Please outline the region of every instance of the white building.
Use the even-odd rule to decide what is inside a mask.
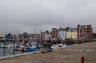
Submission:
[[[6,33],[0,32],[0,39],[5,39],[5,37]]]
[[[66,36],[66,31],[59,31],[58,36],[59,38],[65,40]]]

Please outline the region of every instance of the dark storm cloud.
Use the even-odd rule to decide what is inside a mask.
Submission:
[[[10,32],[34,32],[34,30],[37,31],[42,29],[40,28],[45,29],[49,29],[53,27],[64,26],[64,25],[67,26],[75,26],[77,24],[91,24],[95,26],[96,16],[96,1],[94,0],[0,0],[0,30],[1,32],[5,31]]]

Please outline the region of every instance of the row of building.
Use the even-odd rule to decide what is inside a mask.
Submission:
[[[93,31],[92,30],[92,26],[90,25],[77,25],[77,27],[75,28],[65,27],[67,28],[62,28],[56,29],[58,28],[52,28],[52,30],[50,31],[47,30],[47,31],[36,34],[32,33],[34,34],[29,34],[25,32],[25,33],[20,34],[16,34],[8,33],[9,34],[0,33],[0,40],[4,40],[7,39],[5,40],[10,41],[14,40],[20,42],[24,41],[31,42],[35,42],[33,41],[40,42],[45,41],[50,39],[54,41],[59,40],[71,40],[69,39],[76,40],[88,40],[93,38],[92,35]]]
[[[51,34],[52,38],[60,38],[64,40],[66,39],[70,39],[79,40],[83,40],[92,39],[92,33],[93,35],[92,26],[90,25],[77,25],[77,27],[75,28],[65,27],[67,28],[61,28],[59,29],[53,28]]]

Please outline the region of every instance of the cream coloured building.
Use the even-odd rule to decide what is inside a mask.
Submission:
[[[66,32],[66,38],[69,39],[77,39],[77,32],[75,28],[72,29]]]

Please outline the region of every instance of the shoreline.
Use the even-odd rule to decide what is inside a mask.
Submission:
[[[81,44],[78,46],[74,46],[61,48],[51,51],[53,52],[44,53],[28,54],[20,56],[14,57],[3,59],[0,60],[0,63],[82,63],[80,61],[82,56],[84,56],[85,60],[85,63],[96,63],[96,42],[91,42],[89,43],[85,43]]]
[[[43,52],[41,51],[37,51],[35,52],[24,53],[20,53],[15,55],[11,55],[0,57],[0,60],[5,59],[17,57],[27,55],[37,53]],[[83,44],[73,44],[75,45],[65,46],[67,47],[62,47],[54,49],[52,49],[52,51],[64,48],[73,47],[79,46]]]

